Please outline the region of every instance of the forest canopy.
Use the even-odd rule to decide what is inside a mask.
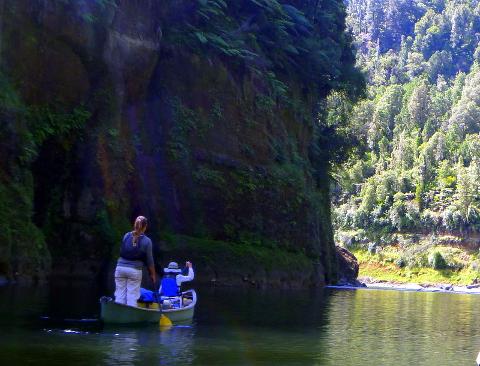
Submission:
[[[480,1],[472,0],[349,0],[347,21],[358,50],[357,63],[368,77],[368,97],[348,109],[351,122],[362,134],[367,150],[363,159],[352,160],[336,172],[337,181],[335,219],[337,229],[344,232],[354,230],[374,244],[390,243],[394,233],[417,233],[428,234],[451,233],[472,233],[480,231],[480,56]]]

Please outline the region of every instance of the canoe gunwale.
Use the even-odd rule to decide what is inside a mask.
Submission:
[[[109,298],[107,298],[111,300],[105,300],[101,298],[100,301],[101,305],[103,302],[103,304],[110,303],[110,302],[116,306],[126,308],[133,310],[137,310],[145,312],[161,312],[161,310],[159,309],[154,309],[144,308],[133,306],[128,305],[114,302],[113,299]]]

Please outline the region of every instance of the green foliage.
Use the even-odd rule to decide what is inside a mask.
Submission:
[[[403,268],[407,266],[407,261],[402,257],[401,257],[396,260],[395,261],[395,265],[399,267],[399,268]]]
[[[336,221],[337,228],[343,230],[365,230],[368,237],[376,238],[386,231],[392,233],[415,231],[426,233],[442,231],[467,234],[480,231],[479,159],[480,155],[480,88],[480,67],[477,61],[479,49],[474,37],[480,30],[478,19],[478,4],[467,0],[453,1],[441,0],[436,2],[408,1],[383,2],[378,0],[353,0],[348,2],[348,24],[354,35],[354,42],[358,45],[357,63],[368,75],[368,97],[352,107],[351,126],[363,126],[355,131],[367,143],[368,151],[360,162],[355,158],[347,162],[338,172],[340,186],[335,197],[337,212],[347,214],[344,219]],[[357,171],[359,166],[369,166],[360,175]],[[334,105],[331,113],[338,115],[338,107]]]
[[[28,108],[25,118],[27,130],[25,133],[24,151],[19,158],[22,163],[27,164],[32,162],[37,156],[39,148],[47,139],[51,137],[67,139],[68,134],[78,132],[84,127],[85,123],[90,117],[91,113],[83,107],[76,107],[70,112],[63,112],[61,109],[57,111],[50,106],[33,106]]]
[[[193,176],[195,180],[201,184],[204,184],[208,186],[212,186],[217,188],[221,188],[226,185],[226,181],[224,175],[220,171],[212,169],[206,166],[200,166],[197,170],[193,172]]]
[[[351,39],[343,32],[344,24],[343,20],[344,10],[342,3],[322,0],[314,3],[305,1],[282,3],[276,0],[244,0],[240,1],[220,0],[198,0],[196,1],[170,1],[168,6],[172,14],[167,19],[165,41],[170,43],[174,47],[180,42],[199,54],[221,57],[226,57],[230,63],[246,68],[255,76],[264,79],[268,94],[274,98],[283,98],[288,89],[286,80],[295,79],[313,92],[331,89],[344,89],[354,97],[363,87],[362,78],[353,67],[354,57],[350,47]]]
[[[183,103],[179,98],[175,98],[171,102],[174,115],[174,124],[169,133],[169,138],[167,144],[167,151],[172,159],[178,161],[185,161],[189,159],[190,149],[190,143],[189,138],[194,134],[202,136],[206,133],[211,126],[208,120],[200,115],[197,111],[190,108]],[[218,106],[215,113],[219,113]]]
[[[91,1],[87,0],[60,0],[59,2],[72,7],[79,13],[79,15],[84,22],[94,24],[92,23],[99,22],[98,12],[103,12],[109,8],[116,8],[118,0],[95,0]]]
[[[441,253],[439,251],[435,251],[429,256],[428,260],[429,264],[432,268],[437,270],[441,269],[445,269],[447,268],[447,264]]]

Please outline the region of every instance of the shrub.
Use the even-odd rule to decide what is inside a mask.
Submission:
[[[471,268],[473,271],[480,272],[480,261],[476,260],[471,263]]]
[[[445,269],[447,268],[447,264],[444,258],[440,252],[436,251],[429,256],[428,260],[429,264],[432,268],[437,270],[441,269]]]
[[[400,267],[398,268],[403,268],[407,266],[407,261],[402,257],[399,258],[394,262],[396,266]]]

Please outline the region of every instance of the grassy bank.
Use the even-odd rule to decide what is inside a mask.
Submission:
[[[396,245],[378,249],[374,254],[364,249],[351,250],[359,261],[360,269],[359,277],[368,278],[377,281],[385,281],[397,283],[446,284],[469,285],[476,279],[480,279],[480,271],[478,257],[478,252],[472,252],[462,248],[447,246],[435,246],[422,251],[417,249],[417,252],[410,250],[404,250]]]

